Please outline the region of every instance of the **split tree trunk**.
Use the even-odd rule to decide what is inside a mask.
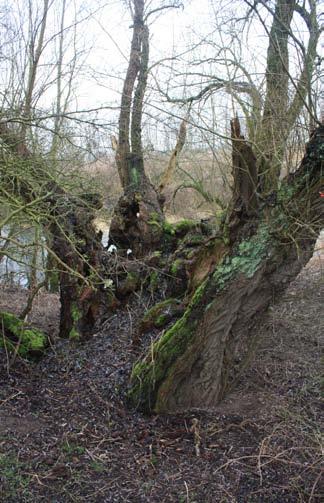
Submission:
[[[251,334],[256,332],[272,299],[283,292],[312,255],[314,243],[324,223],[324,204],[318,193],[323,186],[324,144],[324,126],[320,126],[308,144],[305,156],[298,171],[286,179],[279,190],[275,192],[257,208],[250,192],[247,179],[250,175],[252,158],[245,160],[245,177],[234,182],[246,188],[244,197],[234,199],[231,217],[223,229],[223,234],[216,237],[223,251],[219,255],[215,269],[194,293],[183,317],[174,324],[150,349],[146,358],[135,366],[132,373],[129,397],[133,405],[147,412],[172,413],[197,408],[209,408],[217,404],[236,383],[254,351],[256,343]],[[242,137],[234,139],[234,157],[240,153],[243,157],[249,150]]]
[[[120,179],[124,193],[117,204],[110,227],[110,238],[118,247],[125,248],[131,247],[135,255],[142,256],[157,246],[163,233],[163,226],[164,218],[162,208],[162,200],[146,175],[144,167],[142,140],[142,125],[143,103],[147,83],[149,52],[149,30],[144,20],[144,0],[134,0],[133,34],[128,67],[123,87],[119,123],[119,134],[116,155],[116,162]]]

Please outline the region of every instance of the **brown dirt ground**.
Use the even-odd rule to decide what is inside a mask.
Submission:
[[[321,435],[322,415],[320,396],[320,341],[324,331],[323,305],[324,249],[317,253],[291,286],[283,298],[270,309],[262,331],[255,361],[242,378],[236,390],[212,411],[169,417],[147,417],[127,408],[125,400],[127,381],[132,364],[139,354],[130,344],[139,315],[140,297],[123,312],[105,321],[95,337],[82,345],[73,345],[61,340],[37,363],[18,362],[8,374],[5,354],[0,352],[0,502],[39,502],[64,503],[176,502],[180,503],[249,502],[272,503],[324,501],[321,473],[323,446]],[[58,323],[58,297],[41,293],[34,305],[31,321],[54,336]],[[24,305],[26,292],[2,288],[0,296],[0,308],[19,313]]]

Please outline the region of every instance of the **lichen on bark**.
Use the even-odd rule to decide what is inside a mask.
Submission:
[[[255,336],[251,330],[260,323],[275,294],[280,296],[311,256],[314,243],[323,225],[324,219],[324,206],[319,194],[323,185],[324,129],[323,125],[316,132],[307,147],[306,154],[298,170],[282,182],[280,190],[268,196],[261,205],[257,213],[240,213],[242,207],[234,206],[232,212],[234,216],[225,222],[224,231],[229,237],[218,257],[215,267],[197,289],[183,317],[179,320],[152,345],[146,357],[134,367],[129,394],[132,403],[147,412],[152,411],[159,413],[177,412],[195,408],[206,408],[214,406],[236,382],[250,357],[256,342]]]

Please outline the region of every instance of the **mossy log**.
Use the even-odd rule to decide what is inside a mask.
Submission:
[[[178,321],[153,344],[145,358],[135,365],[131,377],[129,396],[131,404],[147,412],[172,413],[197,408],[209,408],[218,403],[237,381],[252,355],[256,345],[255,334],[272,299],[282,293],[311,257],[315,241],[324,223],[324,202],[318,193],[323,189],[324,145],[324,126],[320,126],[316,131],[308,145],[305,156],[298,170],[283,182],[279,191],[271,195],[259,208],[248,215],[246,211],[240,225],[235,206],[227,227],[230,236],[228,249],[216,267],[196,290],[182,318]],[[235,218],[235,227],[230,225]]]
[[[41,356],[48,346],[48,338],[46,334],[35,328],[28,326],[20,319],[11,313],[1,312],[0,315],[0,347],[3,347],[9,353],[17,354],[23,357],[34,357]]]

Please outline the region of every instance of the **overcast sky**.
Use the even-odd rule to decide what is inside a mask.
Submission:
[[[247,8],[244,0],[223,0],[219,9],[220,2],[216,0],[183,0],[184,8],[164,10],[156,19],[152,18],[150,29],[150,65],[166,58],[181,54],[176,63],[168,60],[154,69],[153,73],[163,89],[168,91],[173,96],[182,97],[184,92],[189,93],[196,91],[207,79],[183,76],[189,70],[188,61],[209,57],[217,57],[218,48],[227,45],[229,38],[233,38],[226,56],[230,58],[231,49],[253,76],[253,80],[260,83],[264,77],[264,66],[268,41],[265,31],[260,23],[254,22],[241,33],[242,21],[228,21],[232,19],[242,17]],[[105,110],[97,114],[107,124],[116,123],[121,91],[127,65],[132,33],[130,12],[124,0],[66,0],[65,27],[73,24],[76,10],[78,20],[83,20],[77,27],[76,39],[73,39],[73,32],[68,33],[64,42],[65,52],[64,68],[69,70],[76,46],[78,53],[79,72],[73,86],[73,98],[70,109],[80,110],[112,106],[115,110]],[[146,107],[145,121],[151,115],[156,115],[166,128],[172,125],[172,134],[175,134],[177,124],[183,115],[179,107],[167,105],[154,91],[157,82],[150,78],[146,96],[151,107]],[[2,18],[2,30],[7,31],[6,21],[8,9],[16,16],[17,26],[23,19],[25,34],[28,28],[27,13],[28,2],[24,0],[12,0],[0,3]],[[55,79],[55,53],[58,44],[49,43],[43,57],[38,75],[41,83],[43,74],[46,85]],[[228,116],[233,113],[231,101],[226,94],[218,93],[214,100],[213,106],[217,108],[216,123],[211,126],[220,132],[224,126],[220,119],[228,123]],[[48,20],[48,39],[59,30],[60,16],[57,12],[63,0],[54,0],[51,4]],[[196,69],[204,73],[224,78],[228,77],[226,65],[218,63],[206,64]],[[211,122],[210,103],[196,110],[196,118],[208,128]],[[49,86],[39,103],[48,107],[56,95],[56,88]],[[299,37],[304,37],[307,30],[300,18],[296,16],[294,28]],[[44,0],[32,0],[34,18],[39,17]],[[15,54],[17,61],[24,58],[23,51],[18,48]],[[202,45],[188,52],[188,48],[193,47],[200,40],[205,41]],[[7,86],[7,73],[3,71],[1,78]],[[184,82],[191,87],[194,81],[197,85],[184,90]],[[160,3],[160,0],[152,0],[152,8]],[[116,127],[112,125],[111,132],[117,132]],[[162,130],[152,140],[156,141]],[[235,77],[242,78],[242,74],[238,73]],[[169,112],[169,119],[163,112]],[[179,116],[178,120],[171,115]],[[294,50],[291,45],[292,55]]]

